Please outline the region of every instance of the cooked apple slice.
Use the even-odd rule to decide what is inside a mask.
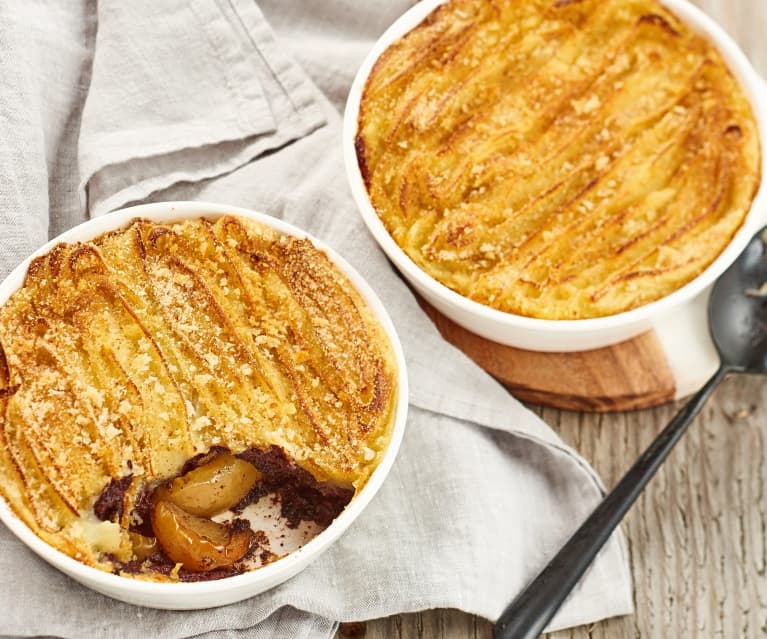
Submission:
[[[253,465],[227,452],[217,456],[209,462],[157,488],[153,495],[153,502],[165,501],[174,504],[190,514],[208,517],[233,507],[240,502],[263,476]]]
[[[168,558],[190,571],[201,572],[230,566],[244,556],[248,551],[253,533],[245,520],[236,520],[232,523],[218,523],[206,518],[196,516],[188,513],[172,503],[165,501],[159,501],[154,506],[151,517],[152,525],[158,543]]]
[[[142,561],[159,551],[159,547],[155,538],[132,532],[129,532],[129,537],[131,542],[133,557],[138,561]]]

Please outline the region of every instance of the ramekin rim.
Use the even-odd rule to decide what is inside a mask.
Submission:
[[[218,217],[229,214],[255,219],[282,233],[310,240],[318,249],[322,250],[350,281],[363,298],[384,330],[391,344],[397,368],[397,393],[391,437],[384,455],[361,490],[331,524],[300,548],[265,566],[223,579],[194,582],[157,582],[110,573],[81,562],[50,545],[31,530],[16,514],[8,502],[0,495],[0,520],[26,545],[47,562],[86,585],[94,584],[121,593],[162,596],[208,595],[239,591],[248,586],[257,587],[263,582],[268,582],[264,588],[253,593],[263,592],[288,579],[315,559],[344,533],[373,499],[389,474],[401,446],[407,421],[409,386],[404,354],[395,326],[383,303],[367,280],[338,252],[325,242],[291,223],[255,210],[226,204],[198,201],[169,201],[130,206],[89,220],[66,231],[37,249],[9,273],[0,283],[0,307],[20,286],[33,258],[48,253],[57,243],[89,240],[107,231],[119,229],[134,219],[142,217],[154,219],[176,211],[181,215],[170,215],[175,220]]]
[[[580,319],[541,319],[502,311],[480,303],[456,292],[429,275],[415,263],[393,239],[372,207],[358,163],[354,141],[357,134],[359,109],[364,87],[376,61],[390,45],[413,29],[436,8],[451,0],[422,0],[399,17],[379,38],[369,52],[355,76],[344,110],[342,143],[347,180],[361,216],[366,225],[388,257],[414,281],[449,306],[505,329],[517,329],[546,334],[593,334],[601,331],[645,323],[694,298],[714,282],[738,256],[751,238],[767,221],[767,86],[738,45],[714,19],[686,0],[658,0],[696,32],[709,39],[719,52],[747,95],[758,126],[761,151],[761,176],[760,185],[742,224],[728,244],[704,270],[689,282],[658,299],[629,310],[605,316]]]

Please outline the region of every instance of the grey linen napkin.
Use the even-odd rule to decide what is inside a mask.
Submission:
[[[253,0],[99,0],[59,4],[18,0],[0,4],[0,122],[3,132],[0,161],[0,277],[49,237],[79,222],[130,203],[176,199],[217,201],[257,209],[294,223],[325,240],[347,258],[374,287],[391,314],[405,349],[411,386],[409,425],[397,461],[380,493],[347,533],[310,567],[281,586],[249,600],[212,611],[172,612],[133,607],[94,593],[47,566],[0,525],[0,635],[82,637],[161,636],[256,637],[331,637],[339,620],[360,620],[437,607],[452,607],[494,619],[591,510],[602,496],[600,482],[588,465],[539,420],[457,350],[444,342],[364,228],[345,183],[340,144],[340,107],[357,66],[377,35],[409,4],[404,1],[361,4],[343,0],[308,3],[297,0],[270,0],[261,4],[282,37],[279,44]],[[612,538],[584,580],[552,622],[551,630],[632,612],[632,597],[624,540],[619,533]],[[302,62],[311,79],[287,56],[289,51]]]

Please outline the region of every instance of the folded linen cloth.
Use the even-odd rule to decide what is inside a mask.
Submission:
[[[0,101],[5,143],[0,148],[0,277],[44,240],[79,222],[130,203],[176,199],[216,201],[257,209],[299,225],[340,251],[373,286],[392,316],[405,350],[411,387],[409,423],[400,454],[380,493],[345,535],[308,569],[279,587],[247,601],[214,610],[177,612],[138,608],[95,594],[46,565],[0,525],[0,634],[13,636],[114,637],[139,634],[168,637],[331,637],[338,621],[360,620],[437,607],[453,607],[492,619],[541,567],[602,497],[599,481],[587,464],[542,423],[457,350],[444,342],[365,229],[346,186],[340,148],[340,105],[356,68],[377,34],[409,3],[399,0],[383,7],[332,0],[311,7],[300,0],[273,0],[263,5],[287,44],[278,45],[260,10],[252,0],[108,0],[73,2],[52,9],[44,0],[0,4],[0,68],[6,83]],[[616,533],[550,626],[551,630],[632,612],[631,590],[623,538]],[[287,55],[287,46],[302,60],[325,96]]]

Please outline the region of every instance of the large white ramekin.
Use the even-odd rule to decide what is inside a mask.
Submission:
[[[239,575],[218,580],[194,583],[154,583],[107,573],[83,564],[53,548],[34,534],[14,513],[6,502],[0,497],[0,520],[20,539],[43,559],[81,583],[99,592],[129,603],[163,609],[198,609],[224,605],[245,599],[278,585],[299,572],[315,559],[347,529],[369,503],[383,483],[392,466],[403,437],[407,413],[408,383],[403,351],[394,327],[381,301],[361,276],[338,254],[323,243],[294,226],[267,215],[236,207],[202,202],[168,202],[143,205],[124,209],[86,222],[61,235],[42,247],[15,269],[0,285],[0,305],[4,304],[13,292],[21,287],[31,259],[48,252],[57,243],[89,240],[107,231],[118,229],[137,217],[146,218],[160,223],[200,217],[212,219],[228,214],[252,218],[285,234],[310,238],[349,279],[371,309],[388,336],[395,355],[398,375],[397,402],[392,438],[384,456],[367,483],[329,527],[298,550],[262,568]]]
[[[767,88],[744,54],[720,26],[700,10],[685,0],[661,0],[663,4],[695,31],[704,35],[717,47],[751,103],[759,126],[762,151],[762,184],[744,223],[727,247],[704,272],[684,286],[661,299],[632,310],[600,318],[577,320],[543,320],[503,312],[478,303],[455,292],[437,281],[416,265],[395,242],[372,207],[358,164],[354,143],[357,132],[360,99],[372,67],[388,46],[414,28],[433,10],[446,0],[422,0],[399,18],[378,40],[357,73],[346,104],[343,127],[343,147],[347,176],[355,200],[367,226],[385,252],[402,274],[428,302],[442,313],[468,330],[498,343],[536,351],[576,351],[593,349],[625,340],[651,328],[653,320],[690,300],[706,289],[734,260],[744,248],[750,238],[767,220]]]

